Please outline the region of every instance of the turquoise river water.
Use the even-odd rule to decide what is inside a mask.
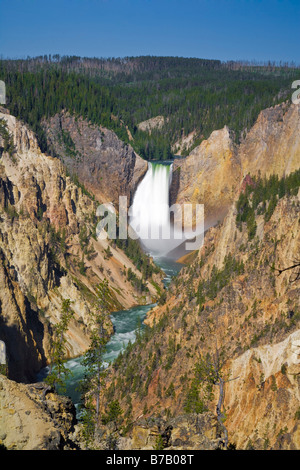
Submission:
[[[125,349],[129,342],[134,343],[136,336],[136,330],[139,324],[142,324],[147,314],[156,304],[151,304],[133,307],[129,309],[111,313],[111,319],[114,326],[114,333],[110,339],[106,347],[106,351],[104,355],[104,367],[106,367],[116,359],[121,352]],[[75,405],[78,412],[80,405],[80,392],[78,389],[80,382],[83,378],[84,374],[84,368],[82,364],[82,357],[78,357],[70,360],[65,364],[72,373],[66,381],[66,390],[64,394],[70,397]],[[182,265],[170,259],[159,257],[154,257],[155,263],[161,267],[165,273],[164,284],[167,289],[171,280],[179,271]],[[44,368],[39,374],[37,379],[42,380],[47,376],[48,368]]]
[[[139,185],[134,196],[130,224],[133,228],[141,227],[144,235],[140,237],[144,251],[153,257],[154,262],[165,272],[164,284],[166,289],[173,278],[183,266],[173,260],[172,251],[183,241],[173,237],[157,237],[152,235],[161,231],[170,228],[169,195],[170,184],[172,180],[172,162],[164,162],[148,163],[148,170]],[[136,307],[112,313],[111,318],[114,328],[114,333],[107,345],[104,360],[105,367],[115,360],[128,344],[135,342],[137,326],[141,324],[149,311],[155,304],[136,306]],[[80,402],[80,394],[78,386],[84,375],[84,368],[82,364],[82,358],[78,357],[67,362],[67,366],[72,373],[66,384],[66,395],[71,397],[78,411]],[[43,380],[47,374],[47,367],[38,375],[38,380]],[[147,237],[150,229],[151,237]]]

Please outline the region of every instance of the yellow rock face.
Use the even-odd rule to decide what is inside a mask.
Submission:
[[[239,151],[239,155],[243,177],[247,174],[256,175],[260,172],[262,176],[267,175],[276,174],[280,177],[284,175],[292,172],[299,168],[300,164],[300,106],[286,103],[262,111],[259,116],[254,126],[253,126],[240,146]]]
[[[178,204],[190,203],[195,204],[204,204],[205,221],[207,225],[210,225],[223,217],[233,199],[235,192],[235,188],[240,181],[241,177],[241,170],[240,165],[234,145],[228,128],[225,127],[221,130],[214,131],[211,135],[208,140],[202,142],[200,146],[196,147],[186,159],[182,160],[175,160],[173,167],[173,185],[177,184],[179,175],[179,189],[176,200]],[[189,221],[189,228],[191,228],[196,219],[193,219]]]
[[[173,202],[199,204],[204,204],[205,222],[206,228],[223,219],[240,188],[243,178],[248,174],[253,175],[269,176],[274,173],[281,177],[298,169],[300,165],[300,108],[296,105],[285,103],[269,108],[260,113],[256,122],[239,146],[234,144],[230,131],[226,126],[222,129],[212,132],[209,138],[196,147],[185,160],[175,160],[173,167],[173,178],[171,192]],[[191,227],[195,219],[189,221]]]
[[[55,396],[57,403],[56,409],[48,407],[48,400],[42,400],[43,389],[39,390],[33,386],[23,384],[19,384],[8,379],[4,376],[0,374],[0,443],[5,449],[20,450],[57,450],[61,449],[67,439],[67,435],[72,429],[74,417],[72,413],[72,409],[69,405],[69,400],[64,397]]]

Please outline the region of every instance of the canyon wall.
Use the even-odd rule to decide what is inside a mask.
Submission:
[[[235,144],[230,131],[226,126],[222,129],[215,131],[184,159],[175,159],[173,166],[173,176],[172,185],[170,190],[171,202],[181,204],[187,203],[198,204],[204,204],[206,228],[223,219],[240,187],[242,181],[247,174],[266,176],[276,174],[280,177],[293,171],[299,167],[300,155],[300,115],[299,106],[288,103],[283,103],[274,107],[263,110],[259,115],[256,122],[239,145]],[[190,227],[196,221],[192,219],[188,222]]]
[[[44,122],[48,145],[52,149],[52,153],[58,156],[65,164],[70,174],[75,175],[79,180],[96,198],[100,202],[112,202],[118,205],[119,201],[119,195],[127,196],[129,206],[132,201],[134,193],[139,182],[146,172],[148,167],[147,162],[137,155],[130,145],[126,145],[118,138],[114,132],[103,127],[92,124],[80,117],[76,117],[67,112],[62,112]]]
[[[174,159],[173,168],[172,182],[170,190],[170,195],[171,203],[183,204],[187,203],[192,204],[204,204],[205,218],[205,222],[206,228],[220,220],[222,220],[234,197],[237,185],[239,184],[241,177],[241,170],[240,163],[232,137],[228,128],[224,127],[223,129],[214,131],[207,140],[203,141],[199,146],[195,148],[187,158],[183,159]],[[194,219],[187,220],[188,228],[193,227]]]
[[[86,192],[83,186],[74,182],[59,159],[44,154],[40,151],[35,136],[26,126],[2,109],[0,118],[8,133],[2,132],[0,144],[2,154],[0,158],[0,313],[0,339],[6,342],[10,377],[16,380],[34,380],[35,374],[49,360],[50,342],[52,327],[61,319],[61,308],[63,299],[70,299],[73,316],[68,333],[68,355],[72,357],[82,354],[89,345],[89,327],[92,313],[96,307],[96,286],[105,279],[109,281],[111,309],[117,310],[152,301],[157,295],[157,289],[147,280],[147,292],[142,293],[126,279],[128,268],[140,279],[142,274],[124,252],[107,240],[99,240],[96,235],[97,218],[96,213],[98,202]],[[11,151],[6,151],[9,134],[12,141]],[[111,182],[107,175],[106,187],[111,188]],[[112,326],[108,317],[107,326],[112,331]],[[161,276],[155,280],[160,283]]]
[[[248,222],[239,222],[237,202],[242,192],[251,208],[255,194],[245,192],[247,183],[254,186],[250,174],[265,176],[275,174],[280,178],[300,169],[299,124],[299,107],[282,105],[263,112],[239,149],[232,148],[227,129],[219,132],[223,144],[215,155],[207,156],[207,161],[215,162],[221,173],[222,163],[236,161],[236,186],[227,202],[228,206],[222,221],[207,230],[203,245],[170,285],[166,298],[150,311],[145,322],[148,327],[143,338],[126,353],[111,370],[107,383],[107,398],[119,400],[125,411],[131,412],[132,421],[160,416],[170,423],[172,418],[182,416],[187,412],[202,415],[208,413],[220,414],[218,435],[224,444],[224,430],[227,429],[229,443],[239,449],[299,449],[299,378],[300,338],[299,334],[300,308],[299,267],[291,268],[299,259],[300,245],[299,214],[300,204],[299,174],[295,173],[295,189],[279,195],[274,188],[272,211],[270,199],[253,209],[253,233]],[[193,191],[202,189],[195,177],[202,176],[196,156],[205,153],[219,133],[215,133],[182,163],[179,182],[189,184],[176,196],[186,202],[198,201],[190,199]],[[220,204],[215,200],[216,207],[220,207],[223,174],[220,181],[214,181]],[[251,146],[258,131],[262,143],[256,147]],[[204,158],[200,166],[209,176],[211,163],[206,169]],[[265,146],[268,150],[262,151],[260,146]],[[247,154],[247,140],[250,147]]]
[[[130,400],[133,421],[139,417],[163,416],[169,424],[168,416],[178,417],[186,412],[215,413],[220,395],[219,381],[211,378],[217,355],[220,359],[220,368],[218,372],[224,381],[223,422],[228,432],[229,442],[239,449],[287,448],[299,450],[299,356],[299,321],[300,317],[299,294],[299,282],[294,282],[295,272],[288,270],[279,275],[272,267],[286,268],[297,259],[300,247],[299,226],[300,192],[295,196],[281,198],[269,222],[265,222],[262,215],[257,218],[257,237],[249,244],[247,231],[244,226],[241,232],[236,225],[236,208],[232,207],[222,223],[208,231],[204,245],[193,262],[185,267],[170,286],[166,302],[151,310],[145,323],[150,327],[140,344],[136,344],[112,370],[108,383],[108,399],[118,399],[126,411]],[[209,294],[202,300],[200,287],[204,282]]]
[[[246,183],[253,184],[252,176],[288,175],[300,168],[299,137],[299,106],[283,104],[263,111],[240,145],[235,145],[228,128],[216,131],[183,161],[175,161],[171,194],[172,202],[204,202],[213,225],[207,230],[203,247],[193,254],[192,260],[171,283],[166,296],[148,314],[143,332],[107,371],[106,396],[102,403],[104,412],[113,400],[118,400],[123,410],[122,427],[128,431],[120,436],[119,444],[122,449],[151,449],[159,444],[166,449],[223,449],[227,441],[238,449],[299,449],[300,307],[299,268],[289,269],[299,259],[300,245],[299,215],[300,203],[299,186],[280,195],[274,193],[274,207],[266,218],[271,200],[253,209],[254,233],[249,232],[249,222],[239,220],[237,202],[241,193],[245,193],[250,207],[254,197],[246,191]],[[112,303],[116,307],[153,300],[157,291],[150,282],[148,295],[143,298],[127,281],[123,268],[134,267],[121,250],[110,245],[112,256],[107,254],[108,243],[93,238],[97,202],[84,191],[83,180],[78,185],[67,175],[62,160],[42,154],[32,133],[12,116],[1,113],[14,140],[15,151],[3,151],[0,160],[0,278],[1,338],[7,345],[10,368],[18,380],[29,380],[47,360],[52,326],[60,319],[62,299],[71,298],[74,315],[68,338],[69,355],[77,355],[87,347],[89,318],[93,310],[97,283],[104,278],[109,279]],[[12,384],[3,379],[0,390],[18,395]],[[98,195],[98,201],[108,197],[112,200],[114,191],[104,194],[104,188]],[[66,442],[62,428],[54,441]],[[3,439],[4,445],[14,445],[11,434]],[[66,141],[72,152],[75,132]],[[6,411],[5,420],[10,412],[17,419],[16,410]],[[23,400],[28,396],[28,391],[21,389]],[[49,407],[53,407],[54,398],[50,395]]]

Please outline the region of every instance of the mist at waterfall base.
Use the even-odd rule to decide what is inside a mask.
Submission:
[[[201,235],[203,235],[203,230],[189,232],[175,226],[171,221],[171,216],[169,202],[169,197],[170,187],[172,180],[172,163],[158,162],[160,163],[148,163],[148,171],[139,185],[134,196],[132,205],[129,214],[129,221],[130,229],[139,236],[139,240],[144,251],[156,260],[163,258],[176,260],[187,252],[186,241],[194,239],[196,235],[199,239],[199,246],[201,243]],[[179,221],[181,222],[181,211]]]

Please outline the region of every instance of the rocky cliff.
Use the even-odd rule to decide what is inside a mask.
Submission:
[[[96,215],[97,201],[87,193],[82,184],[77,184],[69,177],[63,164],[59,159],[41,153],[34,135],[27,127],[6,112],[0,114],[1,123],[0,192],[0,313],[0,339],[6,342],[10,377],[16,380],[33,380],[36,373],[48,360],[52,326],[60,320],[62,300],[70,298],[73,315],[68,334],[68,356],[80,355],[89,345],[89,333],[90,313],[95,310],[96,286],[101,280],[108,279],[111,295],[111,309],[116,310],[151,301],[158,294],[153,284],[146,280],[147,290],[142,293],[127,280],[126,272],[130,268],[139,279],[142,275],[123,251],[106,240],[98,240],[96,236],[97,219]]]
[[[258,235],[250,244],[245,226],[241,232],[236,225],[236,210],[233,206],[221,225],[208,231],[204,246],[194,261],[182,271],[170,288],[165,305],[154,308],[145,322],[151,327],[146,332],[143,339],[117,363],[111,373],[108,391],[109,400],[117,397],[126,411],[130,405],[133,421],[142,414],[146,417],[161,415],[165,418],[179,416],[186,411],[204,413],[208,411],[215,413],[220,397],[220,376],[224,381],[224,392],[222,404],[222,418],[228,432],[229,441],[240,449],[253,448],[282,448],[299,449],[299,331],[300,312],[299,299],[299,282],[293,282],[293,272],[288,270],[278,276],[271,266],[286,267],[299,255],[299,195],[281,199],[270,220],[266,224],[260,215],[257,220]]]
[[[172,203],[182,203],[204,204],[206,228],[223,219],[233,201],[243,179],[247,174],[269,176],[274,173],[280,177],[293,171],[299,167],[300,155],[300,107],[286,102],[271,108],[265,109],[260,113],[256,122],[239,145],[236,145],[230,131],[226,126],[222,129],[212,132],[211,136],[192,151],[185,160],[175,159],[173,166],[173,178],[170,193]],[[195,221],[191,220],[189,226]]]
[[[242,177],[249,173],[253,175],[259,174],[269,176],[274,173],[280,177],[293,171],[299,168],[300,156],[300,110],[299,106],[286,102],[274,107],[263,110],[259,115],[257,120],[242,142],[239,148],[239,159],[241,163]]]
[[[214,131],[211,135],[208,140],[203,141],[200,146],[196,147],[186,159],[182,160],[175,159],[173,166],[172,184],[170,189],[171,199],[171,203],[183,204],[187,203],[194,204],[204,204],[205,216],[205,221],[207,226],[212,224],[223,218],[234,197],[235,190],[240,180],[241,173],[240,164],[234,144],[229,129],[225,126],[224,129]],[[193,226],[194,219],[188,221],[188,228]]]
[[[114,132],[102,127],[93,125],[80,117],[76,117],[65,111],[43,122],[46,131],[48,146],[52,149],[52,153],[60,157],[71,174],[76,176],[79,180],[100,202],[112,202],[118,205],[119,201],[119,195],[127,196],[129,206],[137,185],[147,170],[147,162],[138,156],[130,145],[126,145],[120,141]]]
[[[219,430],[226,434],[219,438],[239,449],[299,449],[299,397],[300,307],[299,266],[292,267],[299,258],[300,247],[299,214],[300,205],[299,176],[300,163],[298,142],[299,108],[292,106],[287,108],[283,105],[264,112],[246,138],[250,142],[259,127],[268,149],[266,153],[254,148],[246,155],[246,143],[230,154],[230,142],[226,128],[221,133],[223,143],[225,138],[228,160],[237,161],[237,183],[223,221],[207,231],[203,247],[191,257],[191,261],[171,283],[166,300],[149,312],[143,337],[120,358],[111,370],[107,385],[107,400],[118,399],[125,412],[126,419],[133,422],[142,415],[146,418],[161,416],[168,422],[187,413],[214,413],[218,420]],[[203,155],[212,142],[206,142],[182,165],[185,171],[190,164],[190,176],[200,164],[194,161],[198,153]],[[222,160],[215,166],[221,168],[226,159],[221,153],[215,152]],[[199,188],[191,175],[190,190]],[[182,181],[188,183],[188,173],[183,171]],[[205,170],[205,162],[201,160],[201,168],[209,174],[210,167]],[[278,115],[283,116],[283,121],[278,125]],[[258,176],[260,164],[262,169],[260,180]],[[263,164],[267,157],[269,162],[268,167]],[[284,144],[284,133],[289,144]],[[275,173],[276,177],[264,178]],[[254,161],[258,164],[254,173]],[[293,181],[293,190],[288,184]],[[210,156],[212,162],[218,158]],[[179,191],[179,197],[186,193]],[[221,188],[217,187],[221,198]]]

